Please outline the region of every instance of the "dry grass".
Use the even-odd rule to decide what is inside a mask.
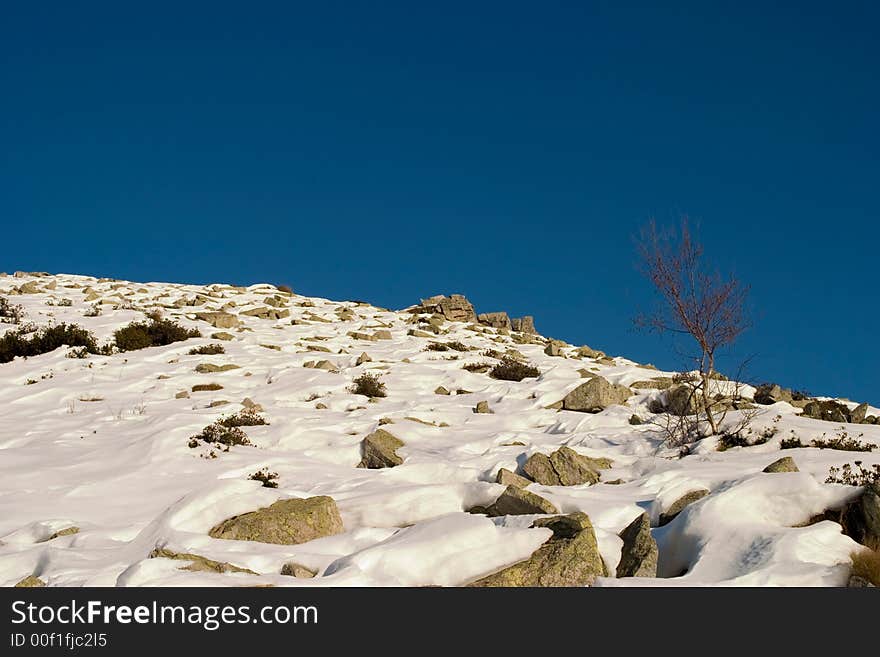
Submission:
[[[872,544],[857,552],[855,552],[851,555],[852,563],[852,576],[858,576],[870,582],[875,586],[880,586],[880,542],[874,541]]]

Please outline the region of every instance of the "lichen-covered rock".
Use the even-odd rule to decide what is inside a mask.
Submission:
[[[867,412],[869,407],[867,403],[861,403],[854,408],[850,413],[851,417],[851,422],[856,423],[864,423],[866,419]]]
[[[434,394],[443,395],[450,395],[451,393],[448,389],[442,386],[438,386],[434,391]]]
[[[478,315],[478,320],[480,324],[492,327],[498,329],[511,329],[511,322],[506,312],[502,312],[482,313]]]
[[[864,543],[871,543],[880,542],[880,482],[876,482],[867,486],[859,501],[859,506],[863,520],[865,536]]]
[[[562,409],[567,410],[594,413],[599,412],[613,405],[625,404],[626,400],[632,395],[631,391],[625,386],[614,384],[599,376],[594,376],[568,393],[562,400]]]
[[[316,576],[317,572],[295,562],[286,562],[283,566],[280,572],[281,575],[290,576],[301,578],[312,578]]]
[[[240,322],[236,315],[230,313],[219,311],[214,312],[202,312],[196,313],[196,318],[209,323],[213,327],[222,329],[235,328],[239,326]]]
[[[809,402],[804,406],[802,416],[814,419],[833,422],[846,423],[851,421],[851,412],[847,406],[834,400],[814,400]]]
[[[595,534],[589,518],[586,514],[579,512],[572,514],[539,519],[531,526],[550,528],[553,534],[531,557],[471,583],[472,587],[582,587],[592,585],[596,577],[608,575],[599,550]]]
[[[656,542],[651,533],[650,523],[647,514],[643,513],[618,534],[623,541],[620,561],[618,564],[616,573],[617,577],[656,577],[659,552]]]
[[[481,401],[474,407],[473,412],[479,414],[492,414],[493,412],[489,406],[488,401]]]
[[[558,357],[564,357],[564,350],[568,345],[564,341],[551,339],[545,348],[544,353],[549,356]]]
[[[541,453],[533,454],[523,465],[523,473],[537,483],[550,486],[565,486],[587,484],[593,484],[599,481],[600,477],[599,470],[611,468],[611,461],[607,459],[594,459],[579,454],[567,446],[563,446],[548,456]]]
[[[679,498],[662,513],[659,515],[659,526],[665,525],[672,521],[687,506],[695,502],[709,494],[709,491],[705,489],[698,489],[689,492]]]
[[[533,316],[524,316],[520,318],[510,318],[510,325],[512,330],[518,332],[530,334],[536,334],[536,331]]]
[[[796,472],[800,472],[793,458],[788,456],[779,459],[770,464],[763,469],[763,473],[773,473]]]
[[[214,572],[219,573],[240,572],[257,575],[254,571],[225,562],[220,562],[209,559],[199,555],[188,553],[179,553],[163,548],[156,548],[150,553],[149,558],[163,558],[190,562],[188,564],[179,568],[179,570],[183,570],[201,572]]]
[[[491,516],[559,513],[558,509],[551,502],[536,494],[509,484],[508,486],[495,502],[486,509],[486,513]]]
[[[302,499],[288,499],[280,500],[268,507],[227,519],[210,530],[209,535],[214,538],[290,545],[303,543],[315,539],[344,532],[342,520],[335,502],[330,496],[319,496]]]
[[[780,402],[786,402],[791,403],[793,400],[792,390],[783,388],[776,384],[765,384],[758,387],[754,395],[754,401],[759,404],[768,405]]]
[[[377,429],[364,438],[361,445],[362,453],[362,460],[356,467],[374,469],[398,466],[403,463],[403,458],[396,453],[397,448],[403,447],[405,443],[384,429]]]
[[[535,453],[527,459],[522,468],[525,475],[536,482],[545,485],[559,485],[559,478],[553,467],[549,457],[542,453]]]
[[[700,412],[704,407],[703,400],[701,396],[700,391],[695,389],[692,385],[682,384],[677,384],[667,389],[664,398],[664,407],[665,411],[673,415],[680,416],[694,415]]]
[[[473,322],[477,321],[477,316],[471,303],[463,295],[457,294],[453,294],[448,297],[444,295],[438,295],[425,299],[421,300],[421,306],[420,311],[441,314],[447,321],[469,322]]]
[[[46,583],[41,579],[33,575],[29,575],[18,582],[13,587],[20,588],[28,588],[45,587]]]
[[[60,537],[77,534],[80,530],[80,528],[76,526],[71,526],[54,533],[45,540],[50,541]]]
[[[506,486],[514,486],[518,488],[524,488],[534,482],[513,472],[505,468],[500,468],[496,476],[496,483],[502,484]]]

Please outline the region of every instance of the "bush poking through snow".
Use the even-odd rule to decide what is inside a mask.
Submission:
[[[189,351],[187,355],[210,355],[225,354],[225,348],[220,344],[214,343],[193,348]]]
[[[499,364],[495,365],[489,373],[492,378],[502,380],[519,382],[526,378],[534,378],[540,376],[540,371],[536,368],[528,363],[523,363],[511,357],[505,356]]]
[[[0,322],[12,324],[18,324],[21,322],[23,315],[23,310],[22,305],[10,304],[6,298],[0,296]]]
[[[10,362],[17,356],[28,357],[48,353],[62,346],[77,347],[82,347],[92,354],[101,352],[92,333],[78,325],[62,323],[34,330],[32,326],[23,326],[17,329],[9,331],[0,337],[0,363]]]
[[[150,316],[150,322],[134,322],[114,332],[115,344],[120,351],[131,351],[156,346],[162,346],[196,337],[202,337],[198,329],[188,329],[169,319],[160,319],[155,313]]]
[[[869,469],[864,468],[861,461],[854,461],[855,469],[848,463],[843,464],[840,468],[833,466],[829,467],[829,476],[826,478],[825,483],[835,483],[856,486],[865,486],[880,482],[880,464],[875,464]]]
[[[261,482],[263,487],[270,488],[278,488],[278,483],[274,480],[279,478],[278,473],[269,471],[267,467],[260,470],[249,475],[248,479]]]
[[[380,380],[378,375],[368,372],[366,372],[354,379],[352,384],[348,390],[354,394],[364,395],[370,398],[386,397],[387,395],[385,384]]]
[[[869,452],[875,450],[875,445],[857,440],[865,434],[859,434],[858,438],[851,438],[845,428],[841,427],[837,434],[834,438],[828,439],[823,438],[811,440],[811,446],[815,448],[824,449],[832,449],[846,451]]]
[[[217,421],[217,424],[230,428],[245,426],[260,426],[270,424],[258,412],[252,408],[247,408],[239,412],[225,417]]]
[[[199,446],[200,442],[224,446],[227,452],[231,446],[243,446],[252,445],[245,432],[240,427],[226,427],[218,423],[214,423],[205,427],[200,433],[191,437],[188,443],[189,448],[195,448]]]

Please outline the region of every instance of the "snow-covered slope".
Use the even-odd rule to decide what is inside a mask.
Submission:
[[[800,410],[784,402],[761,407],[754,429],[776,426],[777,432],[766,444],[718,451],[715,439],[705,439],[684,459],[674,449],[658,449],[659,439],[650,425],[631,426],[632,414],[649,417],[648,402],[662,392],[638,388],[626,403],[592,414],[548,408],[584,381],[582,369],[623,385],[666,375],[623,358],[597,359],[546,355],[542,336],[514,338],[506,331],[447,320],[433,338],[411,336],[414,314],[285,293],[277,320],[242,314],[279,293],[273,286],[142,284],[69,275],[0,277],[0,297],[29,282],[40,292],[8,296],[35,325],[72,321],[92,331],[102,342],[153,307],[205,337],[135,351],[70,359],[67,349],[0,365],[0,585],[12,585],[32,573],[52,586],[112,585],[460,585],[524,559],[547,539],[548,530],[529,528],[535,516],[490,517],[466,512],[473,506],[491,504],[505,488],[494,481],[499,467],[515,470],[534,452],[550,453],[565,444],[584,456],[611,458],[613,465],[594,486],[528,486],[564,512],[585,511],[592,521],[610,577],[599,578],[599,585],[845,585],[855,544],[830,520],[804,526],[814,516],[857,495],[857,488],[824,482],[830,466],[857,461],[880,463],[880,451],[862,453],[806,448],[780,451],[780,440],[794,432],[804,442],[839,430],[840,425],[799,417]],[[222,520],[289,497],[334,497],[344,522],[345,532],[292,546],[214,538],[207,532]],[[712,492],[653,533],[660,547],[660,571],[657,579],[613,577],[622,547],[618,533],[646,509],[654,520],[683,494],[702,487]],[[227,451],[189,445],[189,438],[219,417],[240,410],[245,397],[261,406],[269,425],[245,427],[252,446],[236,446]],[[487,350],[517,350],[542,372],[539,377],[513,383],[466,371],[462,364],[497,361],[482,354]],[[404,441],[402,466],[375,470],[359,468],[362,439],[380,425]],[[181,562],[148,556],[157,546],[247,568],[259,574],[181,571]],[[366,371],[381,374],[388,396],[371,401],[348,391],[353,379]],[[196,313],[222,309],[237,315],[241,326],[222,330],[196,318]],[[800,473],[764,474],[761,469],[783,455],[795,457]],[[880,425],[851,425],[846,429],[867,443],[880,444]],[[292,560],[319,573],[311,579],[279,575],[282,565]],[[247,477],[262,468],[278,473],[278,488],[267,488]],[[428,343],[460,341],[471,351],[426,351]],[[223,355],[188,355],[193,347],[220,342]],[[198,373],[203,363],[240,366],[223,372]],[[215,391],[192,392],[194,384],[222,385]],[[479,401],[487,401],[493,414],[473,413]],[[332,370],[303,366],[329,360]],[[74,525],[79,532],[46,539]],[[233,337],[222,341],[209,337],[223,330]],[[387,330],[391,339],[362,339]],[[453,394],[435,394],[439,385]],[[372,360],[357,364],[362,352]]]

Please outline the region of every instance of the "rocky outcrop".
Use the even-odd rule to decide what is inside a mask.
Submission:
[[[628,526],[620,532],[619,536],[623,541],[620,561],[618,564],[616,573],[617,577],[656,577],[659,552],[657,544],[651,533],[650,523],[647,514],[643,513]]]
[[[551,339],[547,344],[544,350],[544,353],[549,356],[556,357],[564,357],[564,350],[568,345],[568,344],[560,340]]]
[[[759,404],[768,405],[780,402],[792,403],[793,399],[793,392],[789,389],[783,388],[775,384],[766,384],[758,386],[754,395],[754,401]]]
[[[832,400],[814,400],[807,403],[803,409],[802,416],[814,419],[840,423],[847,423],[852,421],[851,412],[847,406],[839,402]]]
[[[611,462],[607,459],[593,459],[579,454],[567,446],[563,446],[549,456],[540,453],[533,454],[525,463],[522,469],[524,474],[535,482],[550,486],[563,486],[589,484],[596,484],[600,478],[599,470],[611,468]]]
[[[280,500],[268,507],[227,519],[210,530],[209,535],[218,539],[251,541],[289,545],[304,543],[311,540],[344,532],[342,520],[335,502],[330,496],[318,496],[301,499],[288,499]]]
[[[493,328],[511,330],[511,322],[506,312],[502,312],[482,313],[478,315],[478,319],[479,323]]]
[[[797,465],[792,457],[784,457],[775,461],[764,468],[762,472],[767,473],[799,472]]]
[[[534,319],[532,316],[524,316],[520,318],[511,318],[510,322],[510,326],[513,331],[530,334],[536,334],[537,332],[535,328]]]
[[[562,400],[562,409],[567,410],[592,413],[599,412],[610,406],[624,404],[632,394],[628,387],[611,383],[602,377],[594,376],[568,393]]]
[[[196,313],[196,318],[209,323],[212,327],[223,329],[235,328],[239,326],[240,322],[235,314],[218,311],[216,312],[204,312]]]
[[[551,529],[552,535],[531,557],[471,583],[475,587],[580,587],[592,585],[596,577],[608,575],[599,550],[595,534],[589,518],[586,514],[579,512],[572,514],[539,519],[531,527],[542,527]]]
[[[403,458],[396,453],[397,449],[404,446],[404,442],[382,428],[376,430],[364,438],[361,445],[362,453],[362,459],[357,467],[361,468],[376,469],[396,466],[403,463]]]
[[[709,491],[705,489],[698,489],[689,492],[679,498],[664,511],[659,517],[659,526],[666,525],[684,510],[684,508],[708,495]]]
[[[536,494],[510,484],[494,503],[485,509],[488,516],[494,516],[540,514],[558,513],[559,511],[551,502]]]
[[[457,294],[453,294],[448,297],[444,295],[438,295],[425,299],[421,300],[421,307],[418,311],[428,313],[437,313],[443,316],[447,321],[470,322],[477,322],[477,317],[472,305],[463,295]]]
[[[199,555],[188,553],[179,553],[163,548],[156,548],[150,553],[149,558],[163,558],[190,562],[188,564],[179,568],[181,570],[204,572],[226,573],[231,572],[241,572],[256,575],[257,573],[251,570],[233,565],[233,564],[211,560]]]

